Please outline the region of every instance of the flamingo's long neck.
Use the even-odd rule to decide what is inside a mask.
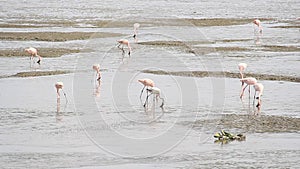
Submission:
[[[243,73],[244,72],[240,71],[241,79],[243,79]]]
[[[134,34],[137,35],[137,30],[138,29],[134,28]]]

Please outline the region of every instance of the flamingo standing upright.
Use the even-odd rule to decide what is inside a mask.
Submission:
[[[42,56],[38,55],[38,52],[36,48],[30,47],[28,48],[26,48],[25,51],[26,52],[30,54],[31,56],[30,55],[30,60],[32,60],[34,56],[37,56],[39,59],[37,62],[39,65],[41,61],[41,57]]]
[[[125,53],[124,46],[125,44],[127,46],[129,51],[128,54],[130,56],[132,49],[131,49],[129,41],[126,39],[121,39],[117,41],[119,43],[118,48],[120,48],[122,50],[123,54]]]
[[[134,29],[134,33],[133,37],[136,41],[137,39],[138,28],[140,27],[140,24],[138,23],[136,23],[133,25]]]
[[[64,85],[63,82],[56,82],[55,85],[57,93],[57,98],[60,98],[60,94],[59,91],[61,88],[61,91]]]
[[[258,28],[259,33],[262,33],[262,29],[263,29],[261,25],[261,23],[259,19],[255,19],[254,21],[253,19],[253,22]],[[255,31],[255,30],[254,29],[254,31]]]
[[[96,71],[96,80],[99,81],[100,81],[101,77],[100,70],[100,65],[98,64],[94,64],[92,68],[94,68],[92,69]]]
[[[67,104],[68,101],[66,95],[66,94],[63,90],[64,89],[62,89],[64,85],[63,82],[56,82],[55,85],[56,90],[57,94],[57,99],[59,100],[60,99],[60,95],[59,90],[62,90],[63,93],[65,97],[66,101]]]

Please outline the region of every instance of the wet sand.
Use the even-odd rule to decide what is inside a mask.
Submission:
[[[56,70],[54,71],[34,71],[24,72],[20,72],[16,74],[7,76],[0,76],[0,80],[2,78],[17,77],[23,77],[21,78],[30,77],[45,76],[57,75],[64,74],[72,73],[71,72],[71,71]]]
[[[125,27],[132,27],[133,24],[137,22],[145,27],[160,26],[195,26],[199,27],[216,26],[224,26],[239,25],[248,24],[252,22],[254,18],[192,18],[194,19],[180,18],[173,19],[157,18],[140,19],[132,20],[130,17],[125,20],[83,20],[79,21],[61,20],[37,21],[33,20],[18,20],[6,22],[0,24],[0,28],[31,28],[54,27],[59,27],[90,28],[102,28]],[[286,23],[289,25],[273,26],[270,28],[277,28],[292,29],[299,28],[299,21],[295,20],[290,20],[288,21],[284,20],[280,20],[273,18],[257,18],[264,22],[277,22]]]
[[[193,47],[192,45],[201,43],[202,44],[213,44],[216,42],[193,42],[171,41],[152,41],[150,42],[140,42],[137,44],[144,45],[149,45],[167,47],[183,47],[185,52],[189,53],[198,54],[205,54],[217,52],[235,52],[248,51],[252,51],[253,49],[242,47]],[[66,54],[83,52],[78,49],[58,48],[39,48],[39,54],[44,57],[58,57]],[[263,45],[257,50],[261,51],[278,52],[299,52],[300,48],[295,46]],[[0,57],[24,56],[25,55],[23,50],[18,50],[14,49],[12,50],[0,50]],[[46,39],[51,41],[54,40],[55,36],[59,36],[58,34],[52,37],[52,33],[40,33],[42,34],[37,33],[39,37],[38,39]],[[78,38],[82,38],[83,36],[72,35],[68,34],[73,37],[61,37],[60,36],[61,40],[56,39],[56,40],[61,41],[65,41]],[[20,33],[11,33],[9,39],[18,39]],[[90,37],[86,36],[85,38],[99,38],[98,32],[97,34],[92,33],[88,33]],[[24,34],[25,39],[28,38],[35,38]],[[237,40],[223,40],[226,42],[239,41]],[[102,38],[106,37],[100,35]],[[118,34],[112,35],[117,36]]]
[[[284,29],[294,28],[299,29],[300,27],[300,25],[289,25],[285,26],[274,26],[270,28],[286,28]]]
[[[177,76],[196,77],[223,77],[236,78],[240,78],[240,74],[239,73],[227,72],[226,71],[222,72],[218,72],[200,71],[180,71],[174,72],[160,71],[148,70],[144,70],[141,72],[146,73],[161,75],[173,75]],[[259,80],[281,81],[300,82],[300,77],[287,76],[281,75],[272,75],[262,74],[248,73],[247,72],[246,77],[254,77]]]
[[[296,46],[287,46],[271,45],[262,45],[263,49],[261,50],[265,51],[278,52],[299,52],[300,50],[300,48]]]
[[[187,26],[185,25],[191,26],[191,25],[199,27],[214,26],[222,26],[239,25],[251,23],[253,20],[253,18],[205,18],[201,19],[193,18],[195,19],[179,18],[173,19],[155,18],[144,20],[146,19],[131,20],[130,18],[125,20],[96,20],[92,21],[88,20],[84,20],[80,22],[65,20],[55,20],[44,22],[46,21],[21,21],[23,20],[0,24],[0,28],[26,28],[49,27],[59,27],[57,26],[64,27],[99,27],[103,28],[104,27],[108,28],[117,27],[132,27],[133,24],[137,22],[143,25],[143,27],[154,26]],[[258,18],[262,21],[270,21],[275,20],[272,18]],[[81,24],[84,23],[84,26]]]
[[[100,38],[115,37],[123,35],[121,34],[115,33],[95,32],[2,32],[0,35],[0,39],[3,40],[11,40],[26,41],[30,40],[37,41],[54,41],[59,42],[73,40],[83,40],[93,38]]]
[[[223,19],[225,18],[216,18],[212,19],[188,19],[186,20],[190,22],[194,25],[197,26],[223,26],[238,25],[247,24],[252,22],[253,20],[252,18],[248,19],[249,18],[244,19],[230,18]],[[272,18],[260,18],[261,21],[268,21],[273,20]]]
[[[232,130],[236,129],[240,131],[240,132],[255,133],[272,133],[289,132],[293,132],[298,133],[300,130],[300,119],[296,118],[281,116],[259,115],[246,115],[230,114],[222,115],[222,117],[220,118],[209,120],[199,120],[195,122],[194,127],[201,127],[205,126],[206,127],[211,125],[212,128],[217,126],[217,128],[220,128],[226,130]]]
[[[77,49],[58,48],[57,48],[39,48],[38,51],[40,53],[37,53],[43,57],[59,57],[63,55],[74,53],[77,53],[82,52],[81,50]],[[25,53],[24,50],[25,49],[18,49],[20,50],[14,49],[10,50],[0,50],[0,57],[14,57],[19,56],[17,57],[24,56],[28,56],[29,58],[29,54]]]
[[[250,41],[250,39],[225,39],[227,40],[209,41],[205,41],[201,42],[195,41],[158,41],[140,42],[137,44],[144,45],[158,46],[167,47],[184,47],[189,49],[185,52],[197,54],[203,53],[222,52],[228,52],[247,51],[253,51],[255,50],[251,48],[239,47],[229,47],[231,46],[225,47],[207,47],[209,46],[201,47],[196,47],[193,45],[204,44],[214,44],[218,42],[225,42],[225,43],[241,41]],[[261,51],[280,52],[299,52],[300,48],[296,46],[290,46],[270,45],[261,45],[263,46],[259,46],[258,45],[259,49],[256,48],[255,51]]]

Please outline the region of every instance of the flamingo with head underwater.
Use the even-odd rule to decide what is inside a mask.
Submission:
[[[142,94],[145,88],[152,87],[156,86],[155,85],[153,80],[146,78],[142,79],[138,79],[138,82],[142,83],[144,85],[141,91],[140,98],[141,99]]]
[[[120,48],[122,50],[123,54],[125,53],[124,46],[125,44],[127,46],[129,51],[128,52],[129,57],[131,54],[132,49],[131,48],[129,41],[126,39],[121,39],[117,41],[119,43],[118,48]]]
[[[159,88],[155,87],[150,87],[146,89],[149,93],[150,91],[150,94],[148,95],[147,96],[146,100],[143,106],[145,107],[148,99],[148,97],[153,94],[154,95],[153,100],[154,102],[155,98],[157,102],[159,98],[160,99],[162,100],[162,104],[159,106],[162,108],[164,104],[164,98],[161,97],[161,90]]]
[[[259,19],[255,19],[254,21],[253,19],[253,24],[255,24],[258,28],[259,33],[262,33],[263,27],[262,29],[261,22]],[[255,32],[255,29],[254,30]]]
[[[254,84],[255,93],[254,96],[254,103],[256,98],[258,100],[257,106],[256,104],[256,107],[260,107],[261,105],[261,97],[263,93],[264,87],[261,83],[258,83]],[[258,96],[256,97],[256,93],[258,93]]]
[[[30,58],[31,61],[35,55],[36,56],[40,59],[36,62],[39,64],[40,64],[41,60],[41,56],[37,54],[39,53],[38,52],[36,48],[30,47],[28,48],[26,48],[25,51],[26,52],[31,55]]]

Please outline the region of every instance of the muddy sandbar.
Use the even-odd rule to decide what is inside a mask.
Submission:
[[[6,23],[0,24],[0,28],[26,28],[49,27],[92,27],[109,28],[128,27],[132,27],[134,23],[139,22],[143,28],[144,27],[170,26],[195,26],[199,27],[214,26],[223,26],[238,25],[247,24],[252,22],[254,18],[191,18],[193,19],[187,18],[166,19],[162,18],[149,18],[145,19],[133,20],[128,19],[124,20],[83,20],[79,21],[61,20],[39,21],[22,20]],[[266,21],[275,20],[270,18],[259,18],[262,22]]]
[[[54,70],[56,71],[36,71],[24,72],[20,72],[16,74],[8,76],[6,77],[23,77],[21,78],[28,77],[44,76],[57,75],[71,73],[70,71],[58,70]]]
[[[59,57],[63,55],[74,53],[79,53],[80,51],[79,49],[75,49],[59,48],[39,48],[38,51],[39,52],[38,54],[43,57]],[[0,57],[12,57],[19,56],[17,57],[24,56],[28,56],[29,58],[29,54],[25,53],[24,50],[25,49],[12,49],[10,50],[0,50]]]
[[[254,51],[260,51],[281,52],[298,52],[300,51],[300,47],[296,46],[290,46],[270,45],[265,45],[259,46],[256,48],[250,48],[234,46],[228,46],[224,47],[220,46],[216,47],[204,46],[196,46],[194,45],[205,44],[214,44],[218,42],[222,42],[227,43],[239,41],[248,41],[252,39],[224,39],[226,40],[208,41],[156,41],[140,42],[137,44],[144,45],[148,45],[162,47],[181,47],[185,48],[185,52],[189,53],[198,54],[204,54],[218,52],[233,52]]]
[[[179,71],[173,72],[150,70],[145,70],[141,71],[144,73],[148,73],[160,75],[172,75],[177,76],[196,77],[200,77],[198,78],[205,77],[221,77],[236,78],[240,78],[240,74],[238,73],[229,72],[207,71]],[[300,77],[288,76],[278,75],[258,74],[251,73],[247,73],[247,76],[250,77],[254,77],[259,80],[281,81],[300,82]]]
[[[261,46],[264,48],[262,50],[266,51],[279,52],[300,52],[300,47],[296,46],[287,46],[271,45],[265,45]]]
[[[273,26],[270,28],[282,28],[286,29],[295,28],[299,29],[300,27],[300,25],[286,25],[284,26]]]
[[[0,35],[0,39],[3,40],[11,40],[26,41],[30,40],[37,41],[54,41],[59,42],[63,41],[76,40],[84,40],[92,38],[104,38],[122,36],[123,34],[116,33],[96,32],[1,32]]]
[[[220,118],[204,120],[199,120],[194,123],[194,128],[201,127],[208,127],[211,125],[212,127],[227,130],[237,129],[242,132],[259,133],[264,133],[269,132],[267,133],[289,132],[299,132],[300,130],[300,118],[287,117],[283,116],[265,115],[250,115],[242,114],[244,115],[234,114],[225,114],[220,117]]]

